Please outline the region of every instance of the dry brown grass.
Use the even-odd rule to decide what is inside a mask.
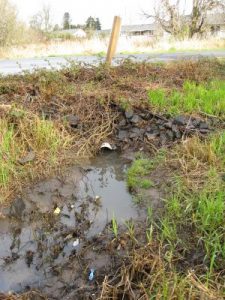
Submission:
[[[35,33],[30,33],[30,37],[26,37],[27,43],[23,42],[23,44],[0,49],[0,59],[12,59],[32,57],[64,56],[65,55],[93,55],[97,53],[106,53],[109,41],[109,37],[103,38],[94,37],[90,39],[59,40],[37,41],[40,39],[37,35],[34,39]],[[181,51],[199,50],[225,49],[225,40],[221,38],[215,38],[197,39],[178,41],[171,39],[160,39],[149,37],[139,36],[141,37],[120,37],[117,53],[155,53],[171,51]]]
[[[173,266],[179,259],[174,257],[173,261],[167,261],[165,251],[161,246],[155,242],[132,251],[122,267],[114,274],[109,276],[106,276],[102,285],[102,291],[99,300],[108,299],[148,300],[149,298],[156,299],[192,299],[219,300],[224,299],[222,286],[214,282],[213,284],[209,283],[208,288],[195,274],[191,269],[182,274],[178,274]]]

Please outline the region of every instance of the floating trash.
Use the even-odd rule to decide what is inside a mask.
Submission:
[[[75,240],[73,243],[73,247],[77,247],[78,246],[80,242],[79,243],[79,239]]]
[[[90,269],[89,277],[89,281],[92,281],[94,278],[94,274],[95,270],[94,269]]]
[[[56,215],[60,214],[61,211],[59,207],[57,207],[54,211],[55,216]]]

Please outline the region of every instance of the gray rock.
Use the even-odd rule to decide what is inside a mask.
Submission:
[[[164,127],[168,129],[172,129],[172,121],[168,121],[170,122],[164,123]]]
[[[127,119],[131,119],[133,117],[134,113],[132,110],[127,111],[125,112],[125,116]]]
[[[160,136],[160,141],[162,145],[165,145],[167,141],[167,137],[165,133],[161,133]]]
[[[150,141],[152,141],[157,138],[158,135],[153,133],[150,133],[146,132],[145,134],[146,138]]]
[[[200,119],[192,119],[192,122],[193,126],[198,127],[200,125],[201,121]]]
[[[69,115],[65,117],[67,118],[66,119],[69,124],[72,128],[76,128],[77,127],[79,122],[79,118],[77,116],[73,115]]]
[[[119,125],[119,127],[127,126],[126,125],[126,120],[124,119],[120,121],[118,125]]]
[[[140,117],[138,115],[134,115],[131,120],[132,123],[134,124],[138,124],[140,121]]]
[[[24,212],[24,211],[26,208],[26,206],[22,198],[16,198],[11,205],[9,215],[10,213],[10,216],[17,218],[21,218],[23,216]]]
[[[36,156],[34,151],[29,151],[27,154],[27,155],[17,161],[22,165],[25,165],[26,163],[31,162],[35,159]]]
[[[155,132],[153,131],[158,131],[158,126],[154,124],[150,126],[148,126],[146,130],[151,133]]]
[[[174,139],[174,135],[173,131],[169,130],[168,131],[167,129],[166,134],[168,137],[168,139],[173,140]]]
[[[118,134],[118,138],[120,141],[124,141],[127,140],[128,136],[128,132],[125,130],[119,130]]]
[[[205,134],[209,133],[209,129],[200,129],[200,131],[199,129],[200,133]]]
[[[133,127],[135,128],[132,128],[129,134],[129,137],[132,138],[136,138],[140,136],[141,136],[141,130],[139,128]]]
[[[178,130],[175,134],[175,135],[177,139],[181,139],[182,137],[182,133],[179,131]]]
[[[209,127],[207,123],[205,122],[200,122],[199,128],[201,129],[199,130],[204,129],[209,129]]]
[[[173,121],[173,125],[174,124],[182,126],[187,125],[189,119],[185,116],[180,115],[180,116],[175,117]]]

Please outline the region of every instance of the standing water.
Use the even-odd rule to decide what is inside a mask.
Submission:
[[[5,214],[6,218],[0,220],[0,292],[14,291],[19,292],[29,288],[41,288],[47,285],[51,286],[52,282],[59,284],[58,277],[52,270],[64,266],[69,261],[75,250],[82,249],[82,244],[90,238],[101,233],[114,215],[118,223],[122,223],[131,218],[138,218],[139,213],[132,203],[132,198],[127,189],[124,178],[127,165],[126,161],[114,152],[110,152],[93,159],[85,168],[73,167],[65,174],[40,183],[24,191],[21,197],[16,198],[11,207]],[[58,213],[54,213],[57,207]]]

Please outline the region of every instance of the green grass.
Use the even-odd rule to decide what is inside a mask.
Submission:
[[[28,114],[24,111],[13,108],[9,113],[7,117],[3,117],[0,121],[0,188],[1,192],[0,199],[1,202],[5,201],[5,197],[10,194],[10,192],[20,186],[21,183],[27,181],[30,177],[30,181],[37,176],[50,172],[61,158],[60,153],[64,151],[70,142],[70,140],[66,134],[63,133],[53,121],[41,119],[38,117]],[[23,165],[19,163],[20,159],[25,158],[31,149],[35,154],[34,160]]]
[[[1,140],[0,145],[0,186],[4,186],[5,187],[8,183],[10,179],[10,175],[15,172],[14,167],[15,151],[14,130],[12,126],[9,126],[5,120],[1,120],[0,123],[0,136]]]
[[[118,223],[115,217],[114,213],[113,212],[112,222],[111,220],[112,226],[112,231],[113,233],[115,238],[119,237],[118,236]]]
[[[166,111],[172,114],[176,114],[181,112],[190,113],[201,113],[201,112],[212,115],[220,116],[224,116],[225,112],[225,81],[216,80],[206,84],[201,84],[197,85],[196,83],[187,81],[184,83],[182,91],[174,90],[168,93],[163,89],[152,90],[148,92],[149,100],[149,104],[154,107],[162,111]]]
[[[127,175],[127,184],[129,189],[135,190],[139,188],[147,189],[151,187],[153,184],[151,180],[145,178],[145,176],[149,175],[149,174],[152,169],[153,165],[153,161],[149,159],[145,158],[139,158],[134,161],[132,165],[128,170]]]

